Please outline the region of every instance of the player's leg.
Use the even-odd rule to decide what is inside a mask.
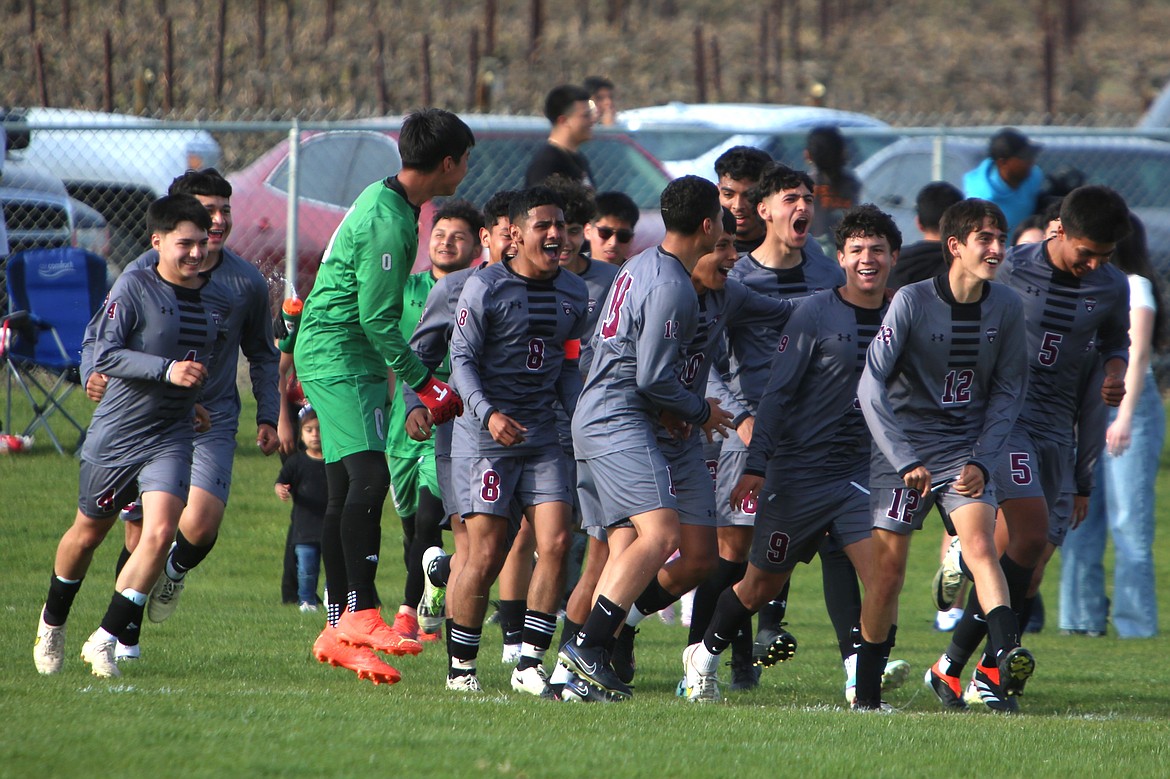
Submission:
[[[461,677],[475,677],[483,623],[487,608],[489,592],[504,563],[507,546],[507,518],[496,515],[477,513],[464,516],[463,521],[467,536],[467,548],[464,562],[458,578],[447,587],[447,605],[450,615],[447,638],[449,661],[447,689],[478,690],[478,683]]]
[[[609,555],[609,543],[603,538],[599,538],[590,530],[588,537],[586,556],[580,577],[568,600],[561,642],[561,646],[574,635],[586,619],[591,608],[596,588]],[[604,529],[598,533],[604,537]]]
[[[504,644],[500,660],[505,664],[514,664],[519,660],[530,587],[533,580],[534,558],[537,547],[536,533],[531,522],[526,516],[522,521],[509,549],[498,579],[499,610],[498,615]]]
[[[856,696],[853,706],[859,709],[878,709],[882,707],[881,692],[881,676],[889,657],[890,650],[894,642],[898,609],[898,601],[904,582],[910,540],[909,529],[900,533],[876,525],[871,536],[872,560],[860,617],[861,634],[857,654]]]
[[[536,539],[537,559],[527,596],[527,606],[524,616],[521,654],[512,677],[512,688],[518,691],[549,697],[548,677],[543,668],[543,660],[552,642],[556,627],[556,612],[563,592],[566,563],[565,559],[570,545],[571,504],[563,501],[550,501],[534,505],[527,511]]]

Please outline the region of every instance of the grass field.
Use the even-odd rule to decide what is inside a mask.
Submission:
[[[1158,557],[1164,636],[1144,641],[1059,636],[1056,631],[1058,558],[1044,585],[1049,625],[1029,642],[1039,667],[1015,718],[980,712],[945,714],[918,679],[947,642],[932,629],[928,587],[937,551],[937,522],[915,539],[895,654],[915,667],[913,683],[887,697],[900,710],[896,716],[858,715],[843,706],[840,662],[821,598],[818,564],[797,571],[788,618],[801,646],[794,660],[766,671],[758,691],[729,695],[723,705],[691,706],[674,697],[686,629],[647,619],[638,640],[636,698],[625,705],[570,706],[532,699],[510,692],[497,629],[486,629],[480,674],[487,693],[467,699],[443,690],[444,649],[431,643],[420,657],[394,661],[404,680],[390,687],[360,682],[349,672],[320,665],[308,653],[322,619],[279,604],[279,578],[288,510],[271,492],[279,461],[260,456],[244,427],[227,520],[215,551],[191,578],[180,609],[168,622],[143,629],[144,659],[115,681],[92,678],[76,653],[107,605],[118,539],[114,534],[100,550],[70,618],[66,667],[55,677],[38,676],[31,661],[31,646],[57,540],[74,514],[78,464],[40,442],[33,453],[0,458],[0,705],[7,723],[0,731],[0,777],[272,776],[643,776],[647,777],[886,776],[1165,776],[1170,758],[1170,667],[1165,663],[1170,547],[1165,526],[1170,497],[1167,462],[1160,483]],[[389,602],[401,591],[400,542],[395,517],[387,515],[379,589]]]

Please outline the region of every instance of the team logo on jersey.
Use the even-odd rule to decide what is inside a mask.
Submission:
[[[998,328],[993,327],[986,329],[986,335],[989,343],[993,343],[998,335]]]
[[[941,342],[945,341],[946,337],[945,338],[945,333],[931,333],[931,342]]]
[[[211,310],[209,313],[212,320],[217,329],[221,327],[222,323],[222,320],[220,312],[216,310]]]
[[[562,309],[567,316],[572,316],[572,306],[570,302],[566,300],[562,300],[561,303]]]
[[[1092,312],[1095,308],[1098,300],[1094,297],[1086,297],[1084,301],[1087,312]]]
[[[848,333],[838,333],[837,335],[838,341],[852,342],[853,338],[852,334]]]
[[[597,302],[595,298],[589,298],[587,302],[587,312],[591,315],[593,313],[596,307]]]

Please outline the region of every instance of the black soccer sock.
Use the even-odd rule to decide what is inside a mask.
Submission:
[[[281,581],[281,599],[283,604],[298,604],[297,561],[293,539],[293,527],[290,521],[286,536]]]
[[[381,513],[385,497],[389,488],[389,473],[383,453],[366,451],[346,456],[341,461],[348,475],[348,487],[341,515],[341,542],[344,555],[349,596],[346,606],[354,612],[377,607],[378,601],[374,587],[378,566],[381,538]]]
[[[329,624],[335,626],[346,604],[348,595],[348,584],[344,551],[341,542],[341,515],[348,486],[348,473],[343,463],[326,463],[328,499],[323,521],[322,542],[322,560],[325,571],[327,610],[327,619]]]
[[[791,579],[784,586],[780,594],[761,608],[758,613],[758,631],[768,630],[779,631],[785,618]]]
[[[754,633],[752,629],[752,618],[750,614],[741,624],[732,641],[731,646],[733,663],[738,662],[749,665],[753,663],[753,655]]]
[[[441,501],[432,495],[428,489],[422,487],[418,494],[418,507],[414,517],[411,542],[405,553],[406,567],[406,582],[404,588],[404,605],[414,608],[422,598],[424,587],[422,565],[422,557],[426,550],[433,546],[441,546],[442,540],[440,525],[444,513]]]
[[[1030,586],[1034,571],[1034,567],[1026,567],[1013,560],[1005,553],[1001,557],[999,562],[1004,574],[1007,584],[1011,607],[1019,614]]]
[[[576,645],[582,648],[603,647],[611,643],[618,629],[624,622],[628,611],[621,608],[604,596],[599,596],[586,621],[578,631],[575,639]]]
[[[111,634],[121,639],[128,626],[140,626],[144,615],[145,604],[136,604],[121,593],[115,592],[99,626]]]
[[[115,567],[115,580],[118,577],[124,568],[132,553],[129,549],[123,546],[119,554]]]
[[[451,663],[452,675],[459,675],[460,670],[464,673],[473,673],[478,655],[479,648],[482,635],[482,627],[473,628],[448,621],[447,644],[448,653]]]
[[[987,636],[987,623],[978,602],[978,592],[973,584],[970,589],[968,600],[963,616],[956,625],[945,654],[951,661],[954,675],[959,675],[967,663],[979,648]]]
[[[528,608],[524,615],[522,637],[522,652],[517,668],[521,670],[541,664],[551,644],[556,628],[556,615],[536,611]]]
[[[415,532],[415,513],[404,515],[400,515],[400,522],[402,529],[403,551],[403,563],[407,573],[407,583],[409,584],[410,575],[411,549],[413,543]],[[405,595],[404,602],[406,602]]]
[[[1020,630],[1017,617],[1010,607],[1000,606],[991,610],[987,617],[989,640],[985,661],[991,659],[991,665],[995,665],[995,659],[1000,651],[1020,646]]]
[[[1039,624],[1043,622],[1042,601],[1040,611],[1036,612],[1035,607],[1037,603],[1041,599],[1040,592],[1035,595],[1025,597],[1022,602],[1019,610],[1018,619],[1021,631],[1028,631],[1030,622],[1032,621],[1033,614],[1037,612],[1037,623]]]
[[[185,537],[181,530],[177,530],[176,543],[170,554],[170,562],[174,569],[181,574],[185,574],[190,570],[198,566],[207,556],[215,545],[218,535],[213,538],[210,543],[202,546],[195,545]]]
[[[892,626],[884,642],[872,643],[862,639],[857,649],[857,657],[855,698],[859,707],[875,708],[881,705],[881,681],[884,670],[895,642],[896,626]]]
[[[861,597],[855,568],[845,553],[827,538],[821,545],[820,551],[824,599],[827,611],[835,630],[842,661],[853,652],[852,628],[859,623],[861,610]]]
[[[451,561],[454,556],[445,554],[436,558],[432,561],[431,565],[425,573],[433,586],[438,587],[445,588],[449,580],[451,571]]]
[[[721,654],[731,643],[745,619],[750,619],[753,613],[740,600],[732,587],[727,587],[718,598],[714,612],[702,641],[707,650],[714,655]]]
[[[520,644],[525,626],[526,600],[500,600],[498,609],[499,621],[504,644]]]
[[[692,610],[691,624],[689,628],[688,645],[702,641],[717,601],[724,590],[741,580],[746,570],[746,562],[738,563],[720,557],[716,567],[711,575],[696,590]]]
[[[642,615],[650,615],[677,601],[681,596],[674,595],[661,586],[656,575],[643,592],[635,601],[635,606]]]
[[[127,646],[137,645],[140,641],[141,622],[127,627],[119,638],[120,643]],[[120,552],[115,567],[115,580],[119,576],[129,559],[132,553],[129,549],[124,546]]]
[[[51,626],[57,627],[65,624],[69,615],[75,598],[81,586],[83,579],[67,582],[54,575],[50,578],[50,584],[44,607],[43,615],[46,623]]]
[[[558,643],[558,650],[564,646],[568,641],[572,639],[581,628],[582,625],[571,620],[566,616],[563,622],[561,634]]]

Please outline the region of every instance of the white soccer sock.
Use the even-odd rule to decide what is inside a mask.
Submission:
[[[137,606],[145,606],[148,599],[148,593],[144,593],[130,588],[126,588],[119,593],[129,600]]]
[[[697,645],[691,657],[693,663],[703,673],[714,673],[718,670],[719,655],[713,654],[707,649],[704,643],[700,641]]]
[[[641,621],[645,619],[648,615],[641,613],[635,605],[631,605],[625,621],[625,624],[635,628]]]
[[[566,666],[561,663],[556,663],[554,669],[549,681],[550,686],[558,684],[562,685],[567,683],[571,676],[571,672]]]

